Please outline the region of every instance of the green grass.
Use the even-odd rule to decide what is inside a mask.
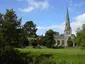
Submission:
[[[82,51],[80,48],[72,48],[58,49],[37,49],[31,48],[33,49],[28,48],[20,49],[20,48],[18,49],[22,52],[20,53],[29,53],[30,51],[30,55],[33,56],[38,56],[42,54],[51,54],[53,58],[56,62],[64,62],[61,64],[85,64],[85,50]]]

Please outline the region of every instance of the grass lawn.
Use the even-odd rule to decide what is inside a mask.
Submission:
[[[30,51],[30,55],[33,56],[39,56],[41,54],[51,54],[53,58],[56,62],[64,62],[65,63],[66,61],[66,64],[85,64],[85,50],[82,51],[80,48],[72,48],[58,49],[41,49],[27,48],[22,48],[24,49],[19,48],[19,49],[21,52],[22,53],[27,53],[28,52],[29,53]]]

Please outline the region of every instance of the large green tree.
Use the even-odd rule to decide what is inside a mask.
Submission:
[[[13,9],[7,10],[9,9],[7,9],[5,14],[0,14],[0,41],[4,46],[7,45],[7,46],[10,45],[16,47],[21,47],[22,42],[23,44],[24,38],[25,38],[23,32],[25,31],[21,29],[20,24],[19,22],[21,21],[17,19],[17,16],[14,10],[13,12]]]
[[[22,20],[18,19],[17,20],[17,16],[16,13],[12,10],[14,9],[8,9],[10,10],[7,9],[5,14],[1,14],[0,12],[0,63],[3,64],[18,64],[16,63],[21,64],[27,64],[25,61],[25,59],[22,59],[25,57],[22,57],[18,50],[15,49],[15,47],[21,47],[22,43],[23,43],[24,39],[25,38],[23,32],[25,31],[23,30],[22,30],[20,26],[20,21]]]
[[[85,24],[83,24],[82,29],[80,29],[78,28],[76,35],[76,44],[79,46],[81,46],[85,47]]]
[[[55,43],[54,36],[55,32],[51,29],[49,29],[45,34],[45,38],[44,36],[45,40],[44,38],[45,42],[45,45],[48,47],[53,47]]]
[[[27,36],[30,37],[36,37],[37,36],[36,31],[37,31],[36,24],[33,23],[33,21],[27,21],[24,25],[24,27],[23,28],[26,33]]]

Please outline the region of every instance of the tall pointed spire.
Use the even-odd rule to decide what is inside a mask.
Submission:
[[[67,7],[66,18],[65,28],[64,32],[66,36],[67,35],[71,34],[71,29],[70,25],[69,14],[68,9]]]
[[[66,24],[67,22],[70,26],[69,18],[69,14],[68,9],[67,7],[66,18]]]

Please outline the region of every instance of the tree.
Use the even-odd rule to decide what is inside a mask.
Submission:
[[[55,32],[51,29],[49,29],[45,34],[45,45],[48,47],[53,47],[55,43],[54,36]]]
[[[5,14],[0,14],[0,63],[3,64],[18,64],[16,63],[21,64],[29,64],[27,62],[29,61],[25,62],[25,57],[21,57],[23,56],[19,53],[19,51],[14,48],[17,47],[21,47],[21,46],[23,42],[25,37],[23,33],[24,30],[20,29],[22,28],[17,28],[21,26],[20,25],[18,21],[19,21],[17,18],[17,17],[14,11],[12,10],[14,9],[7,10],[9,9],[7,9]]]
[[[85,24],[83,24],[82,29],[78,29],[76,35],[76,44],[79,46],[85,47]]]
[[[37,44],[40,45],[44,45],[44,36],[42,35],[43,36],[38,36],[36,42],[37,40]]]
[[[60,35],[59,32],[55,32],[55,35],[59,36]]]
[[[20,23],[21,19],[20,22],[17,18],[17,16],[13,10],[14,9],[7,10],[9,9],[7,9],[5,14],[0,14],[0,26],[1,24],[0,29],[0,43],[1,41],[3,45],[5,45],[9,46],[8,45],[16,47],[21,47],[21,46],[24,41],[25,36],[24,35],[24,30],[18,27],[20,27],[19,21]],[[3,47],[4,47],[5,46],[3,46]]]
[[[33,23],[33,21],[29,21],[25,23],[23,28],[28,37],[36,37],[37,35],[36,36],[37,27],[36,29],[36,24]]]

